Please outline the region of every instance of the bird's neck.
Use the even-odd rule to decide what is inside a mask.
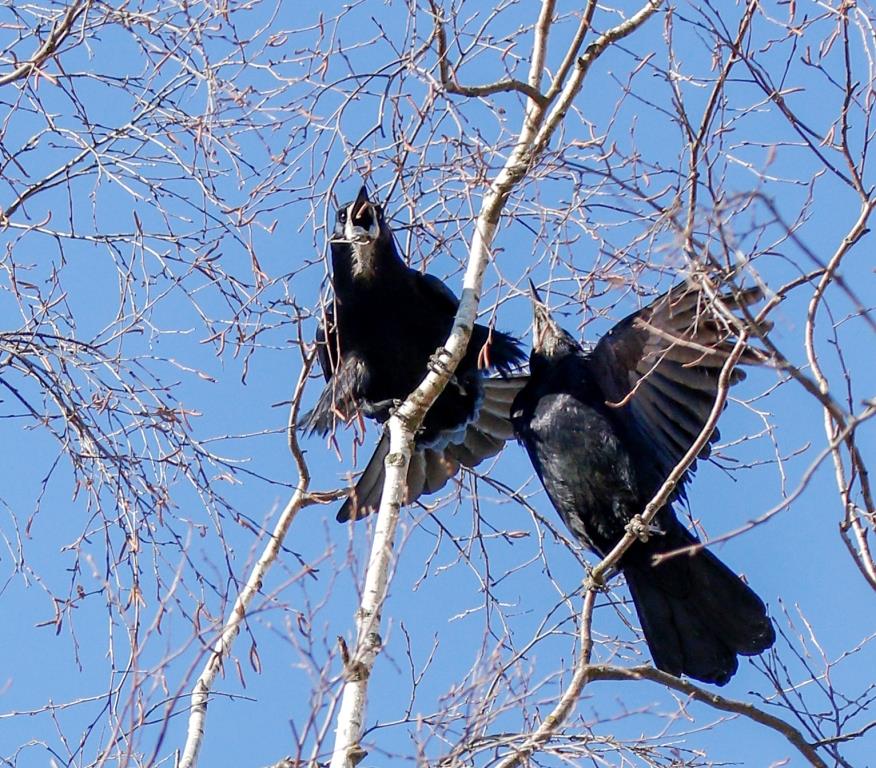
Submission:
[[[579,349],[568,349],[553,354],[545,355],[539,352],[533,352],[530,357],[530,369],[533,377],[539,381],[544,392],[562,392],[573,395],[583,403],[602,406],[605,399],[602,395],[598,382],[594,377],[587,356]]]
[[[333,281],[335,292],[342,294],[348,291],[364,292],[391,279],[396,275],[402,274],[406,267],[397,252],[393,242],[381,239],[368,244],[332,243]]]

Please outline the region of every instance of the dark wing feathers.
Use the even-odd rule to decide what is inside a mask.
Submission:
[[[505,416],[509,416],[511,406],[516,396],[525,385],[528,377],[524,376],[514,376],[510,377],[496,377],[484,379],[483,384],[485,395],[484,406],[494,405],[498,408],[503,407]]]
[[[416,497],[423,493],[427,483],[426,474],[426,452],[414,451],[410,460],[406,482],[406,495]],[[379,496],[377,500],[379,503]]]
[[[364,363],[355,356],[351,355],[346,357],[334,372],[321,394],[315,407],[301,418],[300,425],[306,433],[316,433],[324,436],[333,430],[337,423],[346,423],[358,412],[360,405],[355,393],[360,390],[366,372]]]
[[[318,327],[316,336],[317,358],[325,380],[329,381],[336,366],[336,362],[340,357],[340,353],[334,318],[334,313],[331,307],[325,309],[324,321]]]
[[[489,362],[486,366],[507,376],[526,361],[526,355],[520,346],[520,342],[511,335],[476,324],[473,329],[472,336],[469,345],[471,350],[477,358],[484,346],[488,347],[483,360]],[[422,293],[427,297],[436,310],[443,310],[446,315],[451,316],[455,315],[459,302],[457,297],[442,280],[433,275],[410,270],[416,277],[417,284]]]
[[[437,309],[443,309],[445,314],[451,316],[455,315],[459,302],[457,297],[447,285],[439,278],[431,274],[410,270],[419,289],[431,299]]]
[[[622,320],[599,342],[589,357],[613,417],[627,433],[637,435],[642,440],[632,442],[641,452],[636,461],[651,492],[655,491],[687,451],[705,425],[717,395],[718,374],[733,347],[733,334],[709,307],[702,291],[682,285],[673,289],[652,304]],[[721,294],[720,299],[730,310],[738,310],[761,299],[761,290],[754,288],[732,294]],[[758,362],[759,358],[753,350],[745,350],[741,362]],[[743,371],[735,370],[732,379],[734,383],[744,378]],[[704,459],[708,454],[708,447],[699,455]]]
[[[488,435],[501,440],[506,441],[511,440],[514,436],[514,432],[513,427],[507,417],[496,413],[493,410],[482,407],[477,418],[477,427]]]
[[[355,392],[361,391],[366,373],[365,363],[354,355],[348,355],[338,364],[340,355],[332,308],[327,308],[325,314],[325,322],[320,324],[316,334],[317,358],[324,377],[327,382],[314,408],[300,418],[300,427],[308,434],[316,433],[324,436],[333,430],[338,423],[346,423],[355,416],[361,406]]]
[[[432,447],[415,449],[408,469],[406,499],[407,503],[414,503],[421,495],[434,493],[442,489],[459,470],[460,465],[472,468],[501,451],[505,441],[513,437],[513,428],[510,422],[510,409],[514,398],[527,382],[527,376],[518,376],[507,379],[489,378],[483,380],[484,398],[477,416],[466,428],[462,442],[449,443],[440,449]],[[336,516],[339,522],[365,517],[377,509],[382,491],[384,475],[384,461],[389,449],[389,437],[385,433],[348,499],[344,503]]]
[[[436,492],[445,486],[447,482],[459,470],[459,463],[445,453],[434,449],[426,449],[425,453],[426,461],[426,481],[422,492],[429,494]],[[414,496],[410,501],[417,500]]]

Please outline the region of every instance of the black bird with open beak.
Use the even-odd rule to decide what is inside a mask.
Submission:
[[[589,354],[555,322],[533,287],[533,346],[530,358],[530,379],[512,404],[512,422],[554,506],[572,534],[601,557],[608,554],[655,494],[705,426],[717,396],[718,373],[732,347],[728,330],[706,307],[700,291],[682,284],[614,326]],[[756,655],[775,642],[775,633],[762,600],[731,570],[708,550],[672,557],[654,566],[654,556],[699,544],[677,518],[670,502],[659,511],[647,540],[635,542],[620,560],[655,666],[664,671],[724,686],[738,669],[737,655]],[[761,298],[757,289],[721,296],[727,306],[738,309]],[[674,500],[680,498],[695,469],[691,467],[677,488]],[[755,363],[755,354],[748,350],[742,360]],[[743,371],[735,370],[733,381],[743,379]]]
[[[349,276],[357,278],[368,279],[376,274],[381,268],[380,262],[381,258],[390,259],[394,253],[394,246],[391,229],[386,225],[382,207],[369,200],[366,187],[363,185],[354,201],[346,204],[338,210],[333,235],[331,239],[333,258],[345,261],[349,258]],[[347,272],[345,263],[343,273]]]
[[[423,379],[429,365],[441,365],[439,351],[449,335],[459,300],[439,278],[409,268],[401,257],[382,207],[370,200],[364,185],[354,200],[339,207],[331,240],[333,303],[317,336],[319,359],[327,384],[315,408],[302,419],[305,429],[324,435],[360,414],[382,423],[388,420],[395,405],[409,395]],[[526,378],[511,375],[525,360],[518,341],[510,335],[476,324],[466,353],[449,384],[430,409],[417,436],[407,479],[407,502],[442,489],[461,466],[472,467],[497,454],[514,433],[510,423],[510,405]],[[382,492],[385,458],[389,449],[388,435],[383,435],[351,494],[338,513],[339,522],[361,517],[376,509]],[[499,372],[500,377],[487,377],[486,368]]]

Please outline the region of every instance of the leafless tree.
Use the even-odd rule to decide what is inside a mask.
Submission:
[[[875,16],[867,3],[499,2],[468,0],[358,0],[337,6],[253,0],[230,3],[5,2],[0,11],[0,272],[0,404],[4,451],[0,564],[6,666],[0,686],[0,761],[5,765],[192,765],[201,764],[498,766],[541,765],[706,766],[758,758],[762,764],[863,765],[874,725],[872,604],[876,571],[871,542],[876,516],[868,472],[875,402],[872,270],[867,238],[876,201],[869,155],[876,84]],[[767,298],[748,318],[734,319],[738,356],[747,342],[764,352],[765,365],[729,391],[730,356],[710,424],[642,516],[659,509],[722,415],[722,440],[690,489],[691,526],[754,580],[769,604],[782,639],[719,693],[654,669],[614,565],[636,532],[599,563],[561,530],[526,461],[515,447],[419,507],[402,507],[402,486],[414,433],[449,374],[429,371],[390,423],[392,448],[381,510],[372,520],[341,528],[327,522],[374,434],[353,423],[326,442],[301,438],[294,426],[321,386],[312,343],[328,292],[327,221],[364,176],[383,201],[409,263],[439,275],[463,297],[448,348],[451,370],[463,353],[475,317],[524,336],[529,311],[522,287],[530,276],[543,285],[564,326],[590,340],[680,279],[697,279],[706,295],[758,284]]]

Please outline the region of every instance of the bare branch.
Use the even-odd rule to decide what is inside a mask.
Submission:
[[[441,84],[447,92],[468,97],[483,97],[504,92],[519,92],[538,104],[545,104],[545,98],[536,85],[511,78],[498,81],[490,84],[476,85],[464,85],[459,83],[455,69],[450,65],[446,34],[442,12],[435,0],[429,0],[435,25],[434,36],[436,41]]]
[[[627,20],[609,29],[593,42],[588,45],[583,55],[577,59],[573,73],[557,95],[557,100],[533,142],[537,155],[547,146],[554,132],[563,120],[571,105],[572,101],[581,89],[584,79],[593,63],[614,43],[627,37],[641,27],[662,5],[662,0],[650,0]],[[576,37],[573,46],[578,42]]]
[[[466,351],[476,316],[485,270],[492,257],[491,247],[505,202],[513,189],[538,159],[565,113],[555,109],[543,126],[544,110],[539,100],[529,99],[515,147],[483,198],[470,247],[459,306],[451,333],[445,345],[445,365],[431,370],[415,391],[411,393],[388,422],[391,447],[386,462],[386,474],[362,605],[357,616],[357,647],[352,656],[356,663],[355,679],[345,682],[331,768],[354,768],[363,753],[358,741],[362,728],[368,679],[379,644],[380,613],[385,597],[394,532],[403,496],[414,437],[428,410],[446,386]],[[590,61],[594,60],[610,43],[631,33],[645,22],[659,6],[659,0],[653,1],[625,23],[610,30],[591,46]],[[579,67],[577,74],[564,88],[560,101],[568,104],[580,90],[589,64]],[[547,37],[546,30],[536,31],[536,42],[541,48],[533,52],[533,61],[543,60]],[[439,56],[445,61],[446,47],[438,30]],[[545,0],[541,13],[549,12],[553,3]]]
[[[847,419],[838,413],[839,408],[830,408],[825,405],[823,411],[825,435],[831,448],[837,486],[844,511],[843,532],[851,527],[857,548],[849,547],[859,568],[866,577],[872,588],[876,589],[876,564],[868,542],[868,531],[850,495],[850,487],[840,446],[835,440],[837,433],[846,433],[845,445],[850,454],[852,469],[860,484],[870,520],[876,520],[876,513],[870,488],[868,470],[855,441],[854,433],[847,428]],[[817,314],[827,288],[833,279],[843,259],[865,230],[870,216],[876,205],[876,197],[865,202],[856,221],[828,263],[811,297],[807,311],[805,331],[805,348],[809,365],[821,395],[828,398],[830,391],[830,385],[819,361],[815,346],[815,329]]]
[[[748,703],[727,698],[649,666],[626,668],[607,665],[594,665],[589,668],[588,680],[631,680],[648,680],[685,694],[691,699],[708,705],[718,710],[738,714],[767,727],[785,737],[811,765],[817,768],[828,768],[826,764],[817,753],[816,746],[807,742],[802,733],[788,723]]]
[[[264,548],[236,599],[230,614],[208,653],[208,659],[193,688],[186,741],[177,768],[192,768],[196,765],[204,737],[207,709],[213,684],[232,648],[234,642],[247,615],[247,611],[255,596],[261,592],[267,574],[280,553],[287,533],[298,512],[306,503],[310,474],[298,445],[295,431],[289,428],[288,433],[291,451],[296,463],[299,476],[295,491],[281,512]],[[315,354],[312,354],[301,370],[293,397],[293,404],[290,410],[290,423],[295,423],[300,400]]]
[[[60,21],[53,24],[48,36],[30,60],[22,63],[10,72],[4,75],[0,75],[0,87],[29,76],[35,73],[40,73],[44,65],[57,51],[59,47],[70,33],[76,20],[90,6],[90,0],[75,0],[67,9]]]

